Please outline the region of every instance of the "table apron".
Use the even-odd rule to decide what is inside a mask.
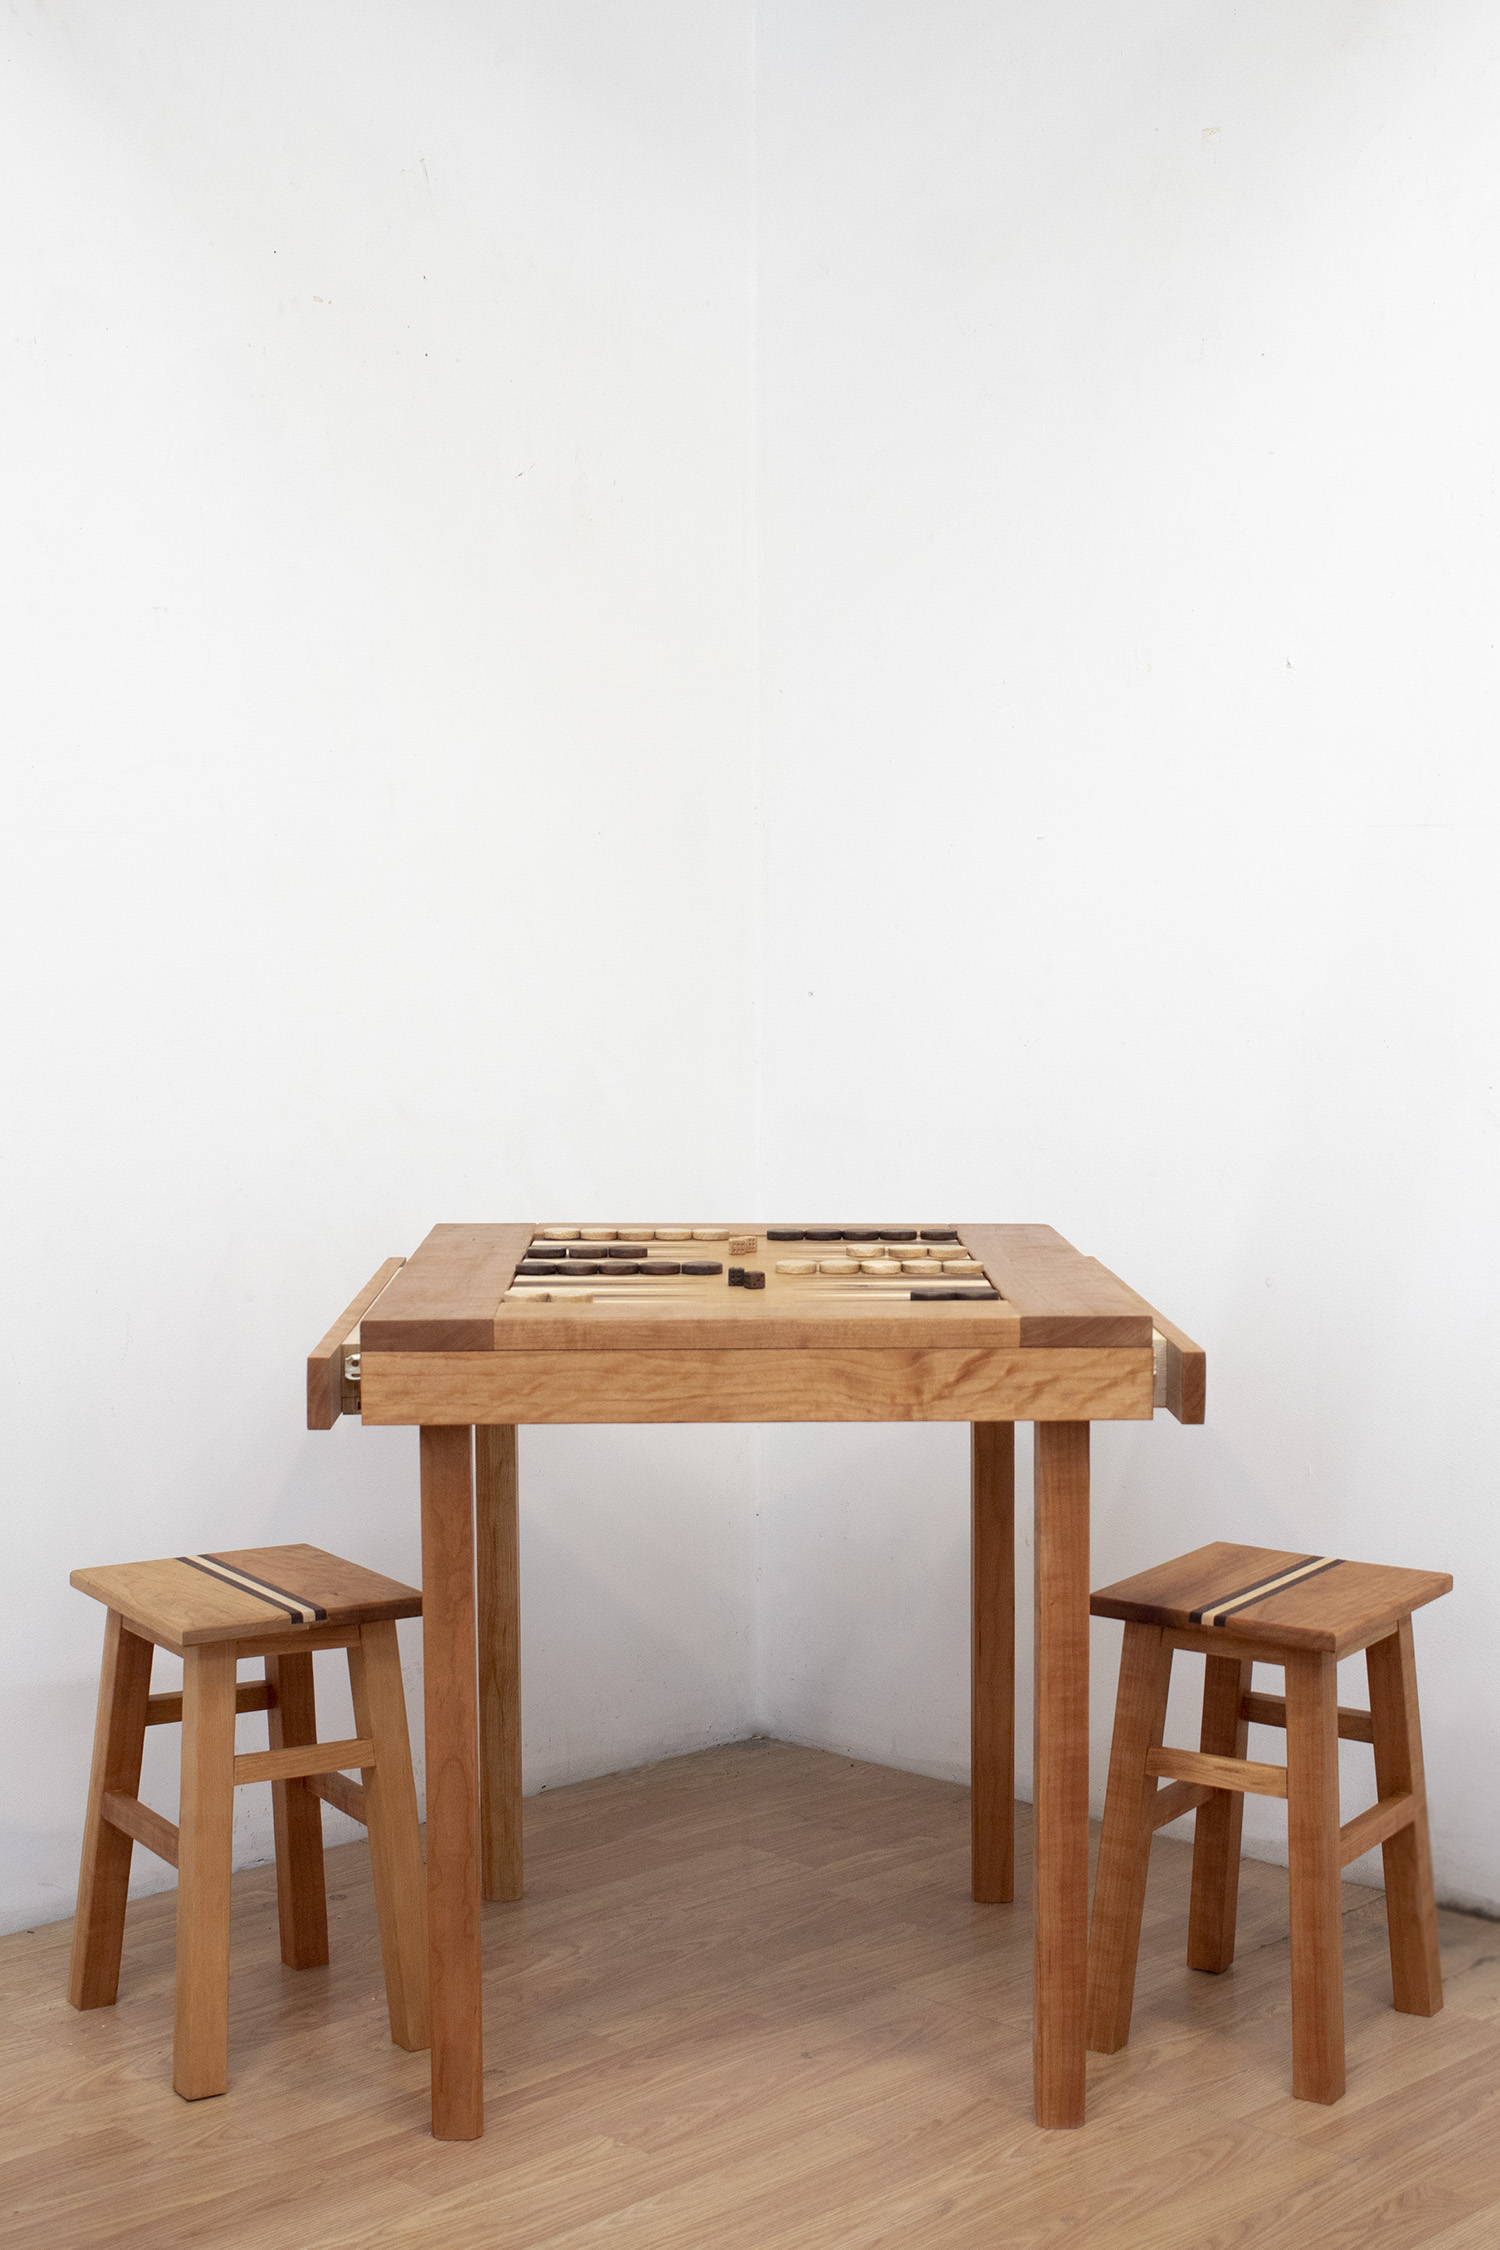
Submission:
[[[1150,1420],[1153,1409],[1153,1356],[1150,1348],[1008,1349],[933,1347],[832,1350],[634,1350],[363,1354],[361,1370],[361,1418],[371,1425],[500,1423],[557,1424],[892,1421],[1029,1421]]]

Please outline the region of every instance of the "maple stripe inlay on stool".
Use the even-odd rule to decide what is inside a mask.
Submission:
[[[1096,2052],[1114,2053],[1128,2041],[1151,1834],[1191,1810],[1196,1814],[1187,1958],[1188,1966],[1218,1974],[1233,1961],[1243,1799],[1247,1791],[1287,1802],[1291,1909],[1293,2094],[1323,2104],[1339,2100],[1345,2087],[1340,1887],[1342,1869],[1380,1843],[1383,1852],[1394,2004],[1404,2014],[1434,2016],[1442,2000],[1411,1619],[1414,1609],[1452,1590],[1452,1576],[1218,1542],[1093,1594],[1091,1612],[1125,1621],[1117,1706],[1089,1936],[1087,2041]],[[1173,1654],[1182,1648],[1206,1655],[1200,1749],[1192,1753],[1163,1746]],[[1366,1741],[1373,1748],[1378,1802],[1341,1827],[1338,1817],[1338,1740]],[[1363,1711],[1337,1705],[1337,1662],[1362,1650],[1366,1656],[1370,1707]],[[1285,1767],[1247,1759],[1251,1723],[1280,1727],[1288,1736]],[[1253,1693],[1255,1662],[1284,1668],[1285,1698]]]
[[[1190,1623],[1223,1628],[1230,1617],[1247,1608],[1265,1601],[1272,1594],[1339,1566],[1340,1558],[1308,1556],[1288,1569],[1273,1572],[1208,1603],[1190,1613]]]
[[[287,1590],[230,1565],[221,1557],[208,1554],[179,1557],[178,1560],[250,1595],[294,1623],[306,1625],[327,1620],[327,1611],[316,1604],[299,1600]]]
[[[272,1783],[282,1959],[293,1969],[327,1965],[328,1945],[320,1799],[367,1826],[392,2038],[412,2051],[429,2045],[427,1903],[395,1620],[421,1615],[420,1591],[305,1544],[187,1556],[75,1571],[70,1583],[107,1606],[105,1640],[68,1995],[80,2010],[113,2004],[118,1989],[131,1854],[137,1841],[179,1869],[173,2085],[188,2100],[227,2091],[229,1918],[234,1787],[256,1781]],[[182,1724],[181,1808],[176,1826],[139,1801],[145,1728],[174,1721]],[[318,1743],[312,1653],[329,1647],[347,1651],[357,1737]],[[268,1713],[269,1750],[236,1755],[235,1716],[260,1709]],[[182,1692],[152,1696],[149,1684],[154,1645],[183,1659]],[[265,1680],[237,1683],[241,1656],[263,1658]]]

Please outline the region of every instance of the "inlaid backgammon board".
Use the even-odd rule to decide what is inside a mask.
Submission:
[[[894,1225],[769,1229],[741,1234],[724,1227],[618,1227],[547,1226],[538,1231],[517,1268],[509,1302],[683,1301],[684,1296],[711,1297],[714,1282],[755,1292],[766,1289],[768,1267],[778,1296],[784,1284],[799,1282],[798,1299],[835,1297],[845,1302],[892,1298],[915,1302],[999,1299],[999,1292],[953,1228]]]

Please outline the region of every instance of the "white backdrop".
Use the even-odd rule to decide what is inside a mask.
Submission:
[[[78,1563],[301,1537],[415,1578],[415,1433],[304,1432],[302,1355],[367,1275],[441,1219],[753,1204],[752,1022],[755,894],[749,73],[743,17],[697,6],[200,6],[98,2],[7,21],[0,156],[11,478],[5,536],[12,969],[6,988],[12,1138],[6,1490],[10,1567],[25,1592],[0,1643],[7,1755],[0,1912],[11,1924],[71,1912],[103,1612],[66,1586]],[[526,1435],[526,1767],[532,1788],[749,1731],[753,1520],[748,1432]],[[269,1791],[240,1792],[240,1860],[269,1852]],[[170,1813],[172,1730],[150,1737],[149,1789]],[[138,1851],[140,1883],[171,1879]]]
[[[1443,1893],[1500,1909],[1486,1622],[1494,1603],[1495,887],[1495,33],[1478,3],[1266,5],[786,4],[173,6],[88,0],[5,26],[6,688],[9,1160],[5,1510],[19,1603],[4,1641],[0,1921],[70,1912],[101,1616],[65,1585],[75,1563],[301,1536],[415,1575],[414,1444],[405,1433],[300,1431],[301,1356],[359,1279],[441,1217],[803,1211],[1045,1218],[1153,1296],[1210,1348],[1210,1421],[1097,1434],[1096,1580],[1219,1534],[1453,1568],[1459,1589],[1417,1628]],[[536,1432],[523,1437],[527,1788],[761,1729],[945,1774],[967,1772],[964,1434],[939,1430]],[[1101,1782],[1115,1644],[1098,1628],[1095,1740]],[[265,1855],[269,1808],[242,1792],[240,1860]],[[167,1729],[151,1743],[155,1800],[172,1808]]]
[[[1500,178],[1496,19],[1483,5],[1208,4],[771,4],[762,11],[758,224],[762,679],[769,824],[765,1206],[1045,1220],[1124,1276],[1208,1346],[1209,1422],[1095,1433],[1095,1584],[1218,1536],[1453,1570],[1457,1591],[1417,1621],[1439,1879],[1446,1897],[1500,1907],[1500,1799],[1474,1781],[1500,1762],[1500,1711],[1483,1669],[1500,1583],[1493,1434],[1497,1401],[1496,673]],[[768,1442],[761,1707],[770,1730],[949,1775],[967,1772],[966,1508],[959,1434],[775,1433]],[[1094,1803],[1101,1805],[1119,1628],[1095,1628]],[[1257,1802],[1246,1813],[1255,1849],[1284,1858],[1284,1818]],[[1374,1797],[1367,1752],[1347,1749],[1347,1788]],[[1031,1769],[1023,1655],[1022,1787]]]

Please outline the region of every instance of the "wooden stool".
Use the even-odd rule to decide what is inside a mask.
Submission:
[[[189,2100],[227,2091],[229,1918],[234,1787],[249,1782],[272,1782],[281,1952],[293,1969],[325,1965],[329,1959],[320,1803],[322,1798],[368,1826],[392,2039],[411,2051],[429,2045],[426,1894],[395,1620],[421,1614],[419,1591],[304,1544],[75,1570],[70,1583],[108,1607],[68,1997],[78,2009],[114,2004],[118,1985],[131,1854],[137,1841],[179,1869],[173,2086]],[[181,1721],[181,1818],[177,1827],[141,1803],[138,1793],[146,1726]],[[319,1744],[315,1728],[313,1650],[346,1649],[358,1738]],[[235,1714],[267,1710],[270,1750],[236,1756]],[[153,1643],[183,1658],[182,1693],[150,1694]],[[236,1684],[241,1656],[264,1658],[264,1681]],[[344,1768],[361,1769],[362,1784],[345,1779]]]
[[[1217,1542],[1093,1594],[1091,1612],[1126,1621],[1119,1688],[1089,1941],[1087,2044],[1094,2052],[1116,2052],[1128,2039],[1151,1834],[1157,1827],[1196,1808],[1187,1965],[1217,1974],[1233,1962],[1244,1791],[1284,1798],[1288,1806],[1294,2096],[1326,2104],[1340,2099],[1345,2087],[1340,1881],[1343,1866],[1382,1844],[1395,2008],[1422,2017],[1438,2013],[1442,1998],[1411,1623],[1412,1610],[1452,1590],[1451,1576]],[[1207,1655],[1199,1752],[1162,1747],[1173,1653],[1182,1648]],[[1379,1796],[1375,1806],[1339,1827],[1338,1738],[1372,1743]],[[1365,1650],[1370,1709],[1337,1706],[1337,1660]],[[1286,1729],[1287,1766],[1251,1762],[1244,1755],[1250,1721]],[[1252,1693],[1252,1666],[1256,1661],[1285,1668],[1285,1699]]]

